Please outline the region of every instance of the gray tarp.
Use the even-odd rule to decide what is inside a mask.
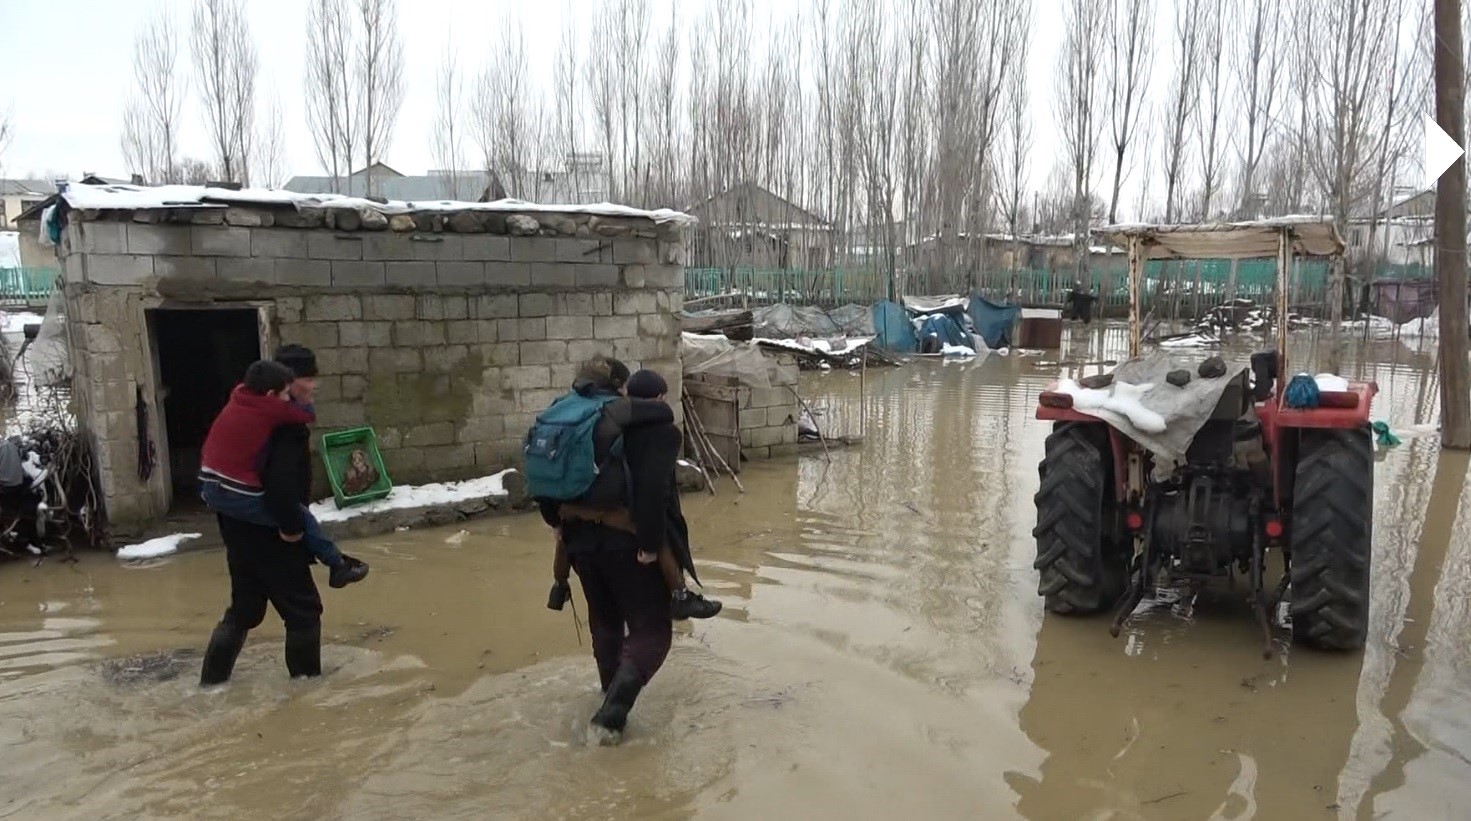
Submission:
[[[866,306],[846,305],[830,310],[819,307],[800,307],[783,304],[778,304],[753,309],[753,336],[771,338],[793,338],[800,335],[823,338],[846,335],[861,336],[872,336],[874,332],[869,310]]]
[[[1210,379],[1198,376],[1198,367],[1206,355],[1171,354],[1164,351],[1154,351],[1139,358],[1123,362],[1115,372],[1115,382],[1153,386],[1141,395],[1140,404],[1163,417],[1167,426],[1161,433],[1150,433],[1138,430],[1123,414],[1100,408],[1078,409],[1103,420],[1142,445],[1156,457],[1155,478],[1167,477],[1182,462],[1192,440],[1214,411],[1225,389],[1235,377],[1247,370],[1247,364],[1238,359],[1228,358],[1225,376]],[[1166,375],[1176,369],[1187,370],[1193,378],[1183,389],[1167,384]]]
[[[711,374],[737,378],[740,384],[751,387],[766,388],[771,387],[770,372],[775,363],[763,354],[755,344],[747,342],[734,342],[721,335],[705,335],[686,332],[682,334],[681,347],[682,371],[685,376],[700,374]]]

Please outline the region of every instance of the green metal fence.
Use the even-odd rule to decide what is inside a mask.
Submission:
[[[832,306],[850,303],[867,304],[890,298],[892,284],[899,294],[927,294],[924,285],[934,279],[926,274],[903,272],[894,277],[879,271],[822,271],[690,268],[685,273],[685,299],[708,299],[729,295],[728,303],[758,305],[786,303]],[[1142,308],[1159,316],[1193,316],[1231,297],[1268,302],[1275,291],[1276,271],[1275,260],[1238,261],[1233,274],[1231,261],[1146,262]],[[1000,301],[1014,294],[1021,304],[1060,304],[1076,278],[1074,272],[1040,269],[990,270],[970,276],[971,290]],[[1122,266],[1111,266],[1089,272],[1091,290],[1100,296],[1101,309],[1109,315],[1125,313],[1128,302],[1127,274]],[[1329,266],[1323,261],[1300,261],[1293,269],[1291,303],[1310,307],[1323,303]]]
[[[46,302],[55,290],[61,273],[58,269],[42,267],[0,267],[0,303],[13,304],[32,304]]]

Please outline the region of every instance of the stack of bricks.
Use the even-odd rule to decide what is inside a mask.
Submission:
[[[365,424],[375,428],[390,473],[397,483],[449,480],[490,473],[519,463],[519,442],[536,414],[570,387],[579,362],[600,353],[664,374],[679,409],[679,311],[683,299],[684,222],[636,216],[472,210],[388,215],[358,208],[233,206],[211,209],[71,210],[59,252],[65,279],[79,421],[94,441],[106,511],[116,532],[128,532],[166,513],[171,498],[166,469],[139,479],[135,407],[137,388],[152,408],[159,398],[158,359],[145,311],[161,308],[255,308],[262,318],[263,348],[299,342],[316,350],[321,370],[317,432]],[[165,428],[156,407],[151,419],[153,441],[163,443]],[[773,439],[764,422],[752,442]],[[168,465],[160,443],[159,467]]]
[[[799,371],[795,358],[788,354],[773,355],[768,352],[766,356],[772,362],[767,375],[772,387],[743,387],[739,389],[739,431],[742,454],[748,459],[761,459],[790,455],[796,453],[798,437],[796,389]]]

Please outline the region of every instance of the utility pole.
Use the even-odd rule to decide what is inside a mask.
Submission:
[[[1468,363],[1468,339],[1466,205],[1467,184],[1466,159],[1463,153],[1438,180],[1435,211],[1436,271],[1440,294],[1439,366],[1441,373],[1441,436],[1444,449],[1471,449],[1471,367]],[[1434,58],[1436,123],[1460,146],[1464,146],[1464,58],[1461,22],[1461,0],[1434,0],[1435,53]]]

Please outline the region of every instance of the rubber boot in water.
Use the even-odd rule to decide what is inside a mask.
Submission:
[[[627,722],[628,716],[643,686],[642,677],[631,664],[623,664],[618,668],[607,688],[604,702],[592,718],[591,723],[596,730],[601,731],[601,742],[607,744],[615,744],[620,741]]]
[[[229,624],[222,622],[213,631],[203,659],[200,682],[201,686],[217,685],[228,681],[233,672],[233,668],[245,641],[246,633]]]
[[[321,676],[320,643],[321,629],[318,625],[310,628],[301,628],[287,631],[285,639],[285,660],[288,673],[291,678]]]

